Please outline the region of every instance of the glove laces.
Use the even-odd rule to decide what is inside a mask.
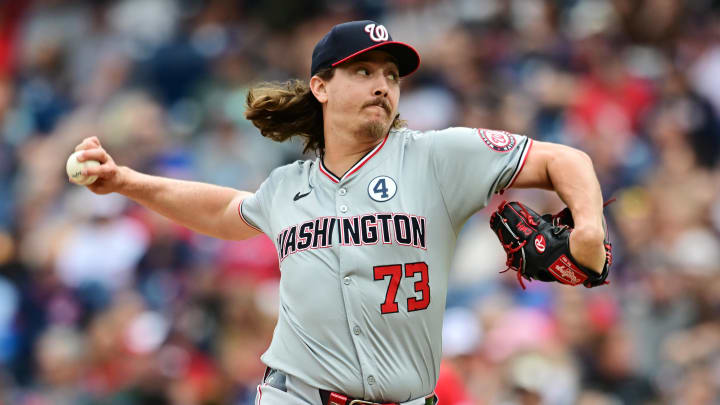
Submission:
[[[524,240],[515,247],[512,247],[512,243],[502,244],[503,247],[506,252],[507,256],[506,263],[507,268],[499,272],[500,273],[506,272],[511,269],[516,271],[517,280],[524,291],[526,289],[521,272],[521,269],[523,265],[523,258],[521,255],[519,258],[519,267],[513,266],[512,260],[513,258],[513,253],[515,253],[521,249],[527,244],[527,240]]]

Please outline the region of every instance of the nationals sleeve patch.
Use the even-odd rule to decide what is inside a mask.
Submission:
[[[499,152],[509,152],[517,146],[516,138],[507,132],[503,131],[484,129],[478,129],[478,133],[486,145],[493,150]]]

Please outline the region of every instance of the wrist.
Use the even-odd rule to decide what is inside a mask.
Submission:
[[[605,231],[602,225],[602,223],[598,224],[581,224],[575,223],[575,226],[573,230],[574,238],[582,243],[593,244],[597,243],[602,244],[605,237]]]
[[[118,173],[117,180],[116,192],[124,195],[128,197],[131,192],[132,176],[137,173],[130,168],[126,166],[119,166],[117,172]]]
[[[571,232],[569,241],[570,253],[577,262],[587,268],[595,271],[601,273],[605,263],[604,231],[595,227],[584,227],[580,228],[576,228]]]

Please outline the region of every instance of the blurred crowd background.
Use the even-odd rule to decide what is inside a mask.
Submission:
[[[401,114],[411,128],[423,130],[459,126],[501,129],[579,148],[592,156],[606,198],[617,198],[606,210],[615,253],[610,285],[593,290],[533,282],[523,292],[512,273],[497,274],[504,268],[504,253],[488,226],[488,208],[469,220],[459,240],[443,334],[444,362],[438,389],[443,405],[494,404],[720,404],[720,1],[714,0],[243,0],[120,0],[116,1],[0,0],[0,403],[26,405],[251,404],[264,369],[258,358],[269,344],[276,318],[278,270],[274,245],[264,236],[241,242],[222,241],[192,233],[116,195],[98,196],[67,181],[63,165],[76,144],[96,134],[118,163],[148,173],[209,182],[253,191],[275,166],[303,158],[300,143],[277,144],[264,139],[243,116],[246,89],[261,80],[308,79],[312,46],[333,24],[352,19],[374,19],[386,25],[395,39],[412,43],[423,57],[420,70],[402,83]],[[513,189],[501,198],[522,200],[542,212],[563,207],[555,193]]]

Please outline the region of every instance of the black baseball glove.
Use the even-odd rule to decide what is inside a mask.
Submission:
[[[570,253],[569,238],[574,226],[570,210],[566,208],[554,215],[548,214],[542,216],[520,202],[511,202],[503,201],[490,217],[490,226],[498,237],[507,255],[507,269],[516,270],[518,279],[523,289],[525,289],[523,278],[530,280],[534,279],[547,282],[554,281],[574,286],[580,284],[589,288],[605,284],[612,261],[612,247],[606,230],[605,237],[606,260],[601,274],[580,265]]]

